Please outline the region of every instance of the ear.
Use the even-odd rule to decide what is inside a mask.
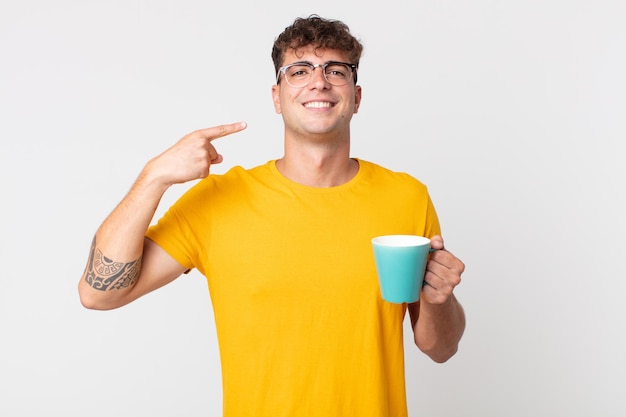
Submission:
[[[355,85],[355,99],[354,114],[358,113],[358,111],[360,104],[362,96],[362,90],[361,86],[357,85],[356,87]]]
[[[272,86],[272,98],[276,114],[281,114],[280,95],[280,86],[276,84]]]

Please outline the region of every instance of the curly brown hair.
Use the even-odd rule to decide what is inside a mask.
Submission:
[[[347,53],[350,63],[358,65],[363,49],[363,45],[351,34],[348,26],[344,23],[338,20],[325,19],[317,15],[311,15],[306,18],[298,18],[279,35],[275,40],[271,54],[275,69],[277,75],[280,67],[282,66],[285,53],[289,48],[294,50],[311,45],[321,49],[329,49],[338,50]]]

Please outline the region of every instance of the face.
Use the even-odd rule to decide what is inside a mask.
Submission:
[[[314,76],[310,83],[304,87],[298,88],[292,87],[283,79],[271,88],[275,111],[282,115],[285,125],[286,136],[304,136],[333,134],[334,135],[348,135],[350,122],[353,114],[357,113],[361,98],[361,86],[355,86],[353,80],[343,86],[335,86],[326,81],[320,68],[315,68]],[[316,64],[322,64],[329,61],[348,62],[346,54],[335,50],[316,50],[312,47],[306,47],[297,51],[289,50],[285,55],[283,65],[288,65],[295,62],[306,61]]]

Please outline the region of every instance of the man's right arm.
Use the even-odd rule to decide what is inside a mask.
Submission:
[[[80,280],[78,288],[81,302],[86,308],[104,310],[112,309],[123,306],[145,294],[172,281],[183,272],[183,267],[155,244],[144,237],[147,229],[165,189],[151,184],[145,169],[128,194],[100,226],[93,239],[86,267]]]
[[[81,303],[87,308],[106,310],[120,307],[172,281],[186,269],[176,261],[155,243],[144,237],[164,192],[172,185],[206,177],[212,164],[220,163],[223,159],[211,143],[212,140],[240,131],[246,127],[246,123],[236,123],[195,131],[185,136],[173,146],[147,164],[129,192],[98,229],[93,239],[86,267],[79,282],[78,288]]]

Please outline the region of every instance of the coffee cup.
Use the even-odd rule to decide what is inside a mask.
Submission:
[[[431,251],[430,238],[414,235],[386,235],[373,238],[372,243],[376,268],[383,300],[393,303],[410,303],[418,301],[423,282],[428,256]]]

